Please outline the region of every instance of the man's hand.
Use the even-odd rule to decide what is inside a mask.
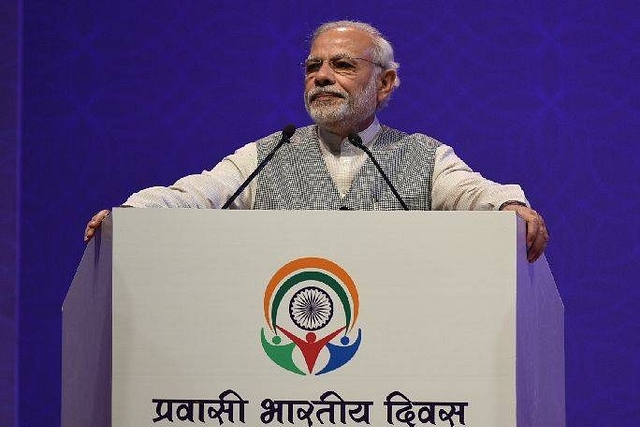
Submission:
[[[108,210],[101,210],[93,216],[87,224],[84,234],[84,242],[89,242],[94,235],[98,228],[100,228],[102,221],[109,215],[110,211]]]
[[[522,218],[526,221],[526,234],[527,256],[529,262],[534,262],[541,256],[545,249],[549,240],[549,234],[542,216],[532,209],[528,207],[515,204],[508,204],[501,209],[514,211]]]

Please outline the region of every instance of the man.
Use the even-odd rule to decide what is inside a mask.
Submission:
[[[375,28],[367,24],[350,21],[339,21],[321,25],[313,35],[311,49],[305,64],[304,104],[315,124],[297,130],[290,142],[279,151],[260,174],[230,206],[237,209],[340,209],[385,210],[400,209],[401,205],[362,150],[351,145],[346,137],[355,131],[377,159],[409,208],[424,210],[513,210],[527,222],[528,260],[533,262],[542,254],[548,241],[548,234],[542,217],[530,208],[520,187],[516,185],[501,185],[485,179],[458,158],[450,147],[422,134],[411,135],[380,125],[375,112],[386,105],[392,93],[399,85],[398,65],[394,60],[392,47]],[[182,178],[170,187],[152,187],[133,194],[123,206],[145,207],[220,208],[280,140],[281,134],[277,133],[243,147],[224,159],[210,171]],[[90,220],[85,231],[85,242],[91,238],[108,212],[103,209]]]

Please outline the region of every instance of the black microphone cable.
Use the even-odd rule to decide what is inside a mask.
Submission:
[[[256,168],[247,178],[236,191],[227,201],[222,207],[221,209],[227,209],[244,190],[249,184],[260,172],[273,157],[285,142],[289,142],[296,130],[296,126],[289,124],[283,128],[281,137],[278,143],[268,154]]]

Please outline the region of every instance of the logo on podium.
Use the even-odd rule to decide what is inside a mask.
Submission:
[[[266,288],[264,295],[264,316],[267,328],[261,328],[261,340],[263,349],[269,358],[279,366],[291,372],[301,375],[321,375],[335,370],[343,366],[353,358],[360,345],[362,337],[361,329],[354,330],[359,310],[359,301],[357,289],[354,281],[344,269],[332,261],[317,257],[305,257],[296,259],[284,265],[273,275]]]

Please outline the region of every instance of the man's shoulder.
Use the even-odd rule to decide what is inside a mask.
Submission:
[[[419,133],[414,133],[410,134],[406,132],[383,125],[382,124],[380,134],[378,138],[380,143],[386,145],[386,144],[395,145],[414,145],[426,148],[434,149],[442,145],[442,143],[436,139],[425,134]]]
[[[316,125],[308,125],[301,127],[297,128],[295,132],[291,138],[291,142],[296,142],[305,141],[313,138],[316,134]],[[277,131],[257,140],[255,143],[258,147],[263,148],[268,148],[278,143],[282,137],[283,131]]]

